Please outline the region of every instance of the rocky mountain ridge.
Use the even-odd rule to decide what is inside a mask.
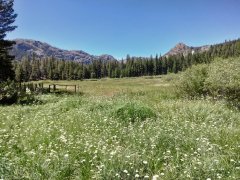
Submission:
[[[15,39],[16,44],[15,44],[10,52],[13,56],[14,55],[16,60],[20,60],[25,56],[32,56],[33,54],[38,58],[50,57],[52,56],[59,59],[81,62],[85,64],[89,64],[93,62],[95,60],[112,61],[116,61],[116,60],[113,56],[106,54],[105,54],[98,56],[92,55],[81,50],[65,50],[54,47],[46,43],[40,41],[25,39]],[[210,45],[203,46],[197,47],[187,46],[187,45],[183,43],[179,43],[163,56],[167,56],[166,57],[179,54],[183,54],[185,56],[190,53],[194,54],[195,53],[207,51],[210,49]]]
[[[91,55],[81,50],[65,50],[54,47],[46,43],[40,41],[25,39],[15,39],[16,44],[15,44],[10,52],[13,56],[14,55],[16,60],[21,60],[24,56],[28,56],[28,55],[32,56],[33,54],[38,58],[50,57],[52,56],[59,59],[76,61],[77,62],[82,62],[86,64],[92,63],[92,61],[102,59],[100,60],[107,61],[111,61],[116,60],[113,56],[105,54],[98,56]]]

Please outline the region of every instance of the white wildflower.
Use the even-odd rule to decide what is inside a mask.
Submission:
[[[66,159],[68,159],[69,155],[70,154],[65,154],[64,157]]]
[[[26,88],[26,94],[31,94],[31,90],[28,88]]]
[[[150,177],[147,175],[145,175],[144,178],[147,179]]]
[[[154,175],[152,178],[152,180],[157,180],[159,177],[159,175]]]
[[[136,178],[140,177],[140,175],[138,174],[136,174],[135,177]]]
[[[68,142],[67,141],[66,137],[63,135],[62,134],[59,138],[61,142],[62,141],[64,143]]]
[[[126,170],[122,171],[127,174],[129,172]]]

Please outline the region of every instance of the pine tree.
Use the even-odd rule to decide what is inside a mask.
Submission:
[[[40,79],[47,79],[47,71],[46,66],[47,68],[46,63],[46,59],[40,59],[40,69],[39,67],[40,71]]]
[[[33,57],[33,61],[32,59],[31,66],[32,68],[30,76],[30,80],[38,80],[40,78],[39,63],[37,59],[36,61],[34,55]]]
[[[167,74],[168,70],[167,59],[165,56],[162,61],[162,74]]]
[[[157,65],[158,71],[158,75],[162,75],[163,74],[162,71],[162,56],[160,55]]]
[[[0,0],[0,82],[8,79],[14,79],[14,73],[12,63],[13,58],[14,60],[14,56],[9,55],[9,53],[8,53],[12,46],[15,42],[14,41],[4,40],[5,36],[6,38],[6,33],[9,32],[13,31],[16,27],[17,26],[12,26],[17,16],[14,12],[13,7],[13,0]]]
[[[90,73],[89,69],[85,66],[83,66],[83,78],[85,79],[89,79],[90,77]]]
[[[19,63],[17,63],[15,73],[15,80],[18,82],[22,82],[23,80],[23,72],[22,65]]]
[[[24,57],[22,61],[21,60],[22,65],[23,75],[23,81],[29,81],[31,70],[30,60],[29,57]]]
[[[153,67],[153,74],[156,75],[158,74],[158,66],[157,68],[158,60],[158,56],[157,54],[154,60]]]

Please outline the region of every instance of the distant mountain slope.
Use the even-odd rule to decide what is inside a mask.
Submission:
[[[197,47],[192,47],[185,45],[187,44],[182,43],[178,43],[177,45],[164,55],[164,56],[168,56],[180,54],[183,54],[184,56],[190,53],[194,53],[207,51],[211,48],[210,47],[209,45],[205,46]]]
[[[46,43],[34,40],[22,39],[15,39],[16,44],[13,47],[13,48],[10,53],[15,56],[16,61],[17,60],[21,60],[24,56],[29,55],[35,54],[37,57],[41,58],[46,57],[50,57],[52,56],[56,58],[66,60],[70,60],[80,62],[87,64],[91,63],[93,60],[97,60],[102,59],[100,60],[107,61],[116,60],[113,56],[104,54],[105,55],[97,56],[91,55],[83,51],[79,50],[71,50],[73,51],[64,50],[54,47]]]

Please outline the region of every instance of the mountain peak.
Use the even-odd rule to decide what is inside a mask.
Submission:
[[[190,47],[185,44],[181,42],[179,43],[177,43],[169,52],[165,54],[165,56],[181,54],[186,54],[190,52],[191,52],[191,47]]]
[[[113,56],[109,55],[103,55],[99,56],[91,55],[81,50],[65,50],[54,47],[47,43],[35,40],[27,39],[15,39],[16,44],[14,45],[12,51],[11,49],[11,54],[14,55],[16,60],[21,60],[24,56],[28,56],[34,54],[39,58],[50,57],[52,56],[58,59],[69,60],[80,62],[87,64],[91,63],[93,60],[100,59],[104,61],[109,61],[116,60]]]
[[[193,47],[187,45],[181,42],[179,43],[177,43],[170,51],[165,54],[165,56],[170,56],[174,55],[183,54],[185,56],[190,53],[201,52],[206,51],[210,48],[209,46]]]
[[[181,42],[179,43],[177,43],[174,48],[179,49],[186,49],[190,47],[185,44]]]

